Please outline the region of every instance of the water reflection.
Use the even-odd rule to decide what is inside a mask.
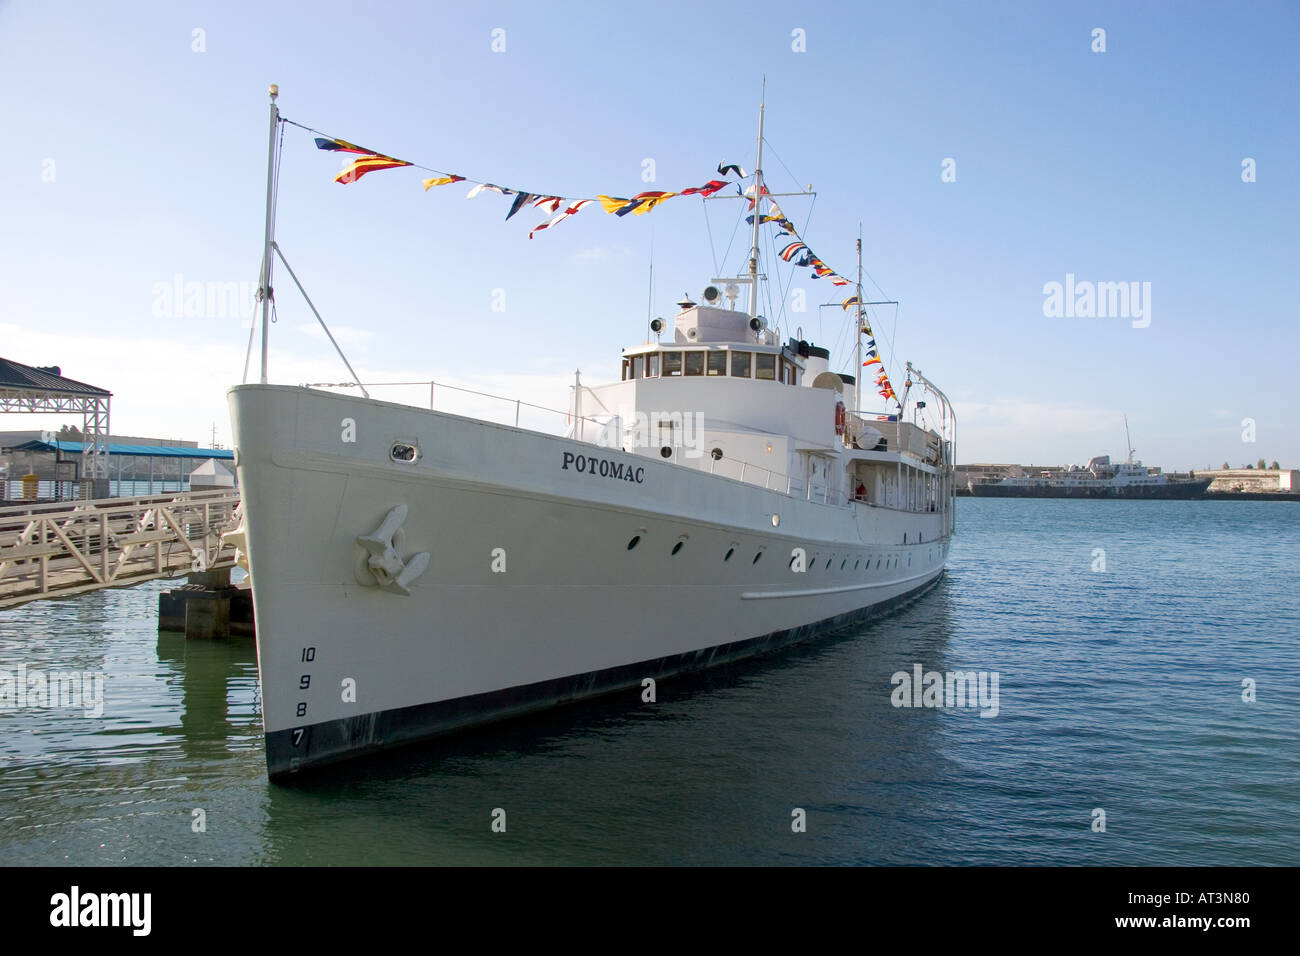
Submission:
[[[179,725],[167,731],[177,735],[182,752],[188,758],[199,760],[226,758],[247,750],[238,741],[249,730],[250,718],[260,720],[256,706],[258,688],[255,645],[251,638],[232,637],[226,640],[187,640],[183,633],[159,631],[157,638],[157,657],[159,664],[170,666],[169,686],[174,690],[180,684]]]
[[[263,790],[248,787],[264,780],[255,659],[251,640],[197,643],[155,631],[158,583],[129,589],[109,590],[30,604],[0,614],[0,668],[92,671],[103,675],[103,711],[98,717],[64,707],[27,708],[0,713],[0,799],[5,821],[4,858],[11,863],[117,864],[138,862],[179,863],[189,860],[238,861],[255,856],[261,843],[255,828],[241,827],[244,837],[201,844],[189,825],[192,808],[206,807],[228,827],[232,820],[256,821]],[[242,758],[239,768],[222,767],[232,757]]]

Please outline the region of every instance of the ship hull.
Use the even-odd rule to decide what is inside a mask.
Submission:
[[[268,771],[273,780],[291,774],[304,746],[309,748],[312,766],[320,766],[502,720],[513,718],[603,695],[624,691],[643,704],[647,677],[657,681],[676,675],[734,662],[858,626],[921,597],[940,581],[938,574],[911,591],[860,610],[748,640],[705,647],[687,653],[460,698],[376,712],[311,725],[306,729],[307,740],[296,743],[293,729],[266,733]]]
[[[820,504],[654,458],[431,411],[303,389],[241,385],[230,396],[253,590],[269,776],[273,778],[391,746],[619,689],[641,696],[643,682],[738,659],[859,622],[922,593],[940,578],[948,550],[948,514]],[[384,588],[367,569],[367,552],[356,540],[374,531],[401,508],[400,558],[412,567],[427,553],[427,567],[407,583],[408,595]],[[413,464],[390,459],[394,441],[420,447]]]
[[[1203,496],[1210,483],[1210,479],[1189,481],[1170,482],[1162,485],[1099,487],[1075,486],[1017,486],[994,483],[971,485],[969,491],[975,497],[1024,498],[1136,499],[1197,499]]]

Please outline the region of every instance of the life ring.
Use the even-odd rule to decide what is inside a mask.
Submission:
[[[846,410],[843,402],[837,402],[835,410],[835,434],[841,436],[844,434],[846,422]]]

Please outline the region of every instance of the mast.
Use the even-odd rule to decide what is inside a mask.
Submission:
[[[865,314],[865,308],[863,304],[862,281],[862,248],[861,225],[857,242],[857,276],[856,293],[858,301],[855,311],[856,331],[855,337],[856,345],[855,378],[855,396],[854,410],[855,414],[861,414],[861,384],[862,352],[861,337],[863,333],[863,321]]]
[[[258,295],[262,303],[261,354],[261,367],[260,382],[265,385],[268,381],[268,343],[269,313],[272,296],[271,272],[272,264],[275,138],[279,117],[276,101],[278,94],[278,85],[271,84],[268,91],[270,98],[270,126],[268,152],[268,169],[263,260]]]
[[[1126,436],[1127,462],[1130,466],[1133,462],[1133,449],[1131,445],[1131,439],[1126,414],[1124,417]]]
[[[751,256],[749,262],[750,292],[749,313],[752,318],[757,316],[758,290],[758,270],[760,223],[762,212],[762,197],[763,185],[762,164],[763,132],[765,105],[765,75],[762,84],[755,172],[753,222]]]

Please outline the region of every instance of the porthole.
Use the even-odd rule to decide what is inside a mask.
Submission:
[[[771,522],[774,527],[779,526],[780,522],[780,515],[775,513],[771,516]]]
[[[640,540],[640,535],[634,535],[629,541],[627,545],[627,550],[631,551],[637,546]]]
[[[672,448],[669,446],[662,446],[660,452],[661,456],[666,459],[671,457],[672,453]]]
[[[711,450],[711,456],[713,460],[717,461],[723,459],[723,453],[721,449],[716,447]]]
[[[829,569],[833,559],[828,557],[826,564],[824,569]]]
[[[860,561],[860,559],[856,560],[855,559],[855,564],[854,569],[855,571],[859,569]]]
[[[729,561],[733,555],[736,548],[733,547],[728,549],[728,550],[724,556],[724,562]]]
[[[843,559],[841,563],[840,570],[844,570],[846,566],[847,560],[848,559]]]
[[[678,554],[684,546],[684,542],[679,541],[676,542],[671,551],[671,554],[674,555]]]
[[[756,565],[760,559],[763,552],[759,550],[755,555],[753,559],[752,564]]]
[[[419,457],[419,450],[418,445],[408,442],[397,441],[392,444],[390,451],[390,459],[395,462],[409,464],[415,463]]]

